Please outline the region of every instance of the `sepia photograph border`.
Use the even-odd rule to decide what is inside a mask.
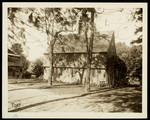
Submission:
[[[77,3],[79,2],[74,3],[58,2],[60,3],[54,2],[43,2],[45,3],[39,2],[12,2],[14,3],[8,2],[3,2],[2,7],[2,56],[2,105],[2,118],[147,118],[147,89],[148,91],[147,84],[147,35],[147,25],[148,27],[147,18],[147,3],[107,3],[103,2],[95,3],[90,3],[86,2],[82,3]],[[66,7],[64,8],[71,7],[104,7],[113,8],[117,7],[124,8],[143,8],[143,40],[142,44],[143,56],[142,60],[143,64],[142,71],[142,113],[106,113],[82,112],[78,113],[70,112],[62,112],[64,113],[58,112],[51,112],[53,113],[47,112],[19,112],[8,112],[8,70],[7,45],[8,33],[7,26],[8,28],[7,17],[7,8],[10,7],[51,7],[49,6],[56,7]]]

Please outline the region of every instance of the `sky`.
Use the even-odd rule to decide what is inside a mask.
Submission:
[[[115,34],[115,42],[123,42],[130,46],[130,42],[135,39],[136,39],[137,36],[135,35],[134,34],[136,28],[135,23],[132,19],[131,12],[134,9],[125,9],[121,12],[109,12],[113,10],[111,9],[105,9],[103,13],[104,14],[98,14],[98,16],[95,20],[96,27],[98,31],[106,31],[113,30]],[[46,34],[38,31],[34,28],[31,28],[27,26],[24,26],[27,33],[25,33],[26,37],[26,47],[28,47],[28,49],[25,48],[24,51],[24,53],[30,61],[33,61],[40,57],[43,57],[43,53],[47,52],[46,51],[47,45],[47,40]],[[25,18],[23,20],[24,20],[28,19],[24,17],[28,16],[25,16],[23,15],[19,17],[21,18]]]

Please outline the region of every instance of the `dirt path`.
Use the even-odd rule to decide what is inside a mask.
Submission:
[[[138,90],[132,87],[116,89],[112,90],[107,90],[96,92],[94,92],[90,94],[86,94],[82,96],[79,95],[79,90],[81,93],[82,87],[80,86],[75,86],[73,89],[72,85],[70,88],[64,87],[49,89],[50,88],[44,89],[24,89],[9,91],[9,111],[16,109],[17,109],[18,112],[41,112],[45,111],[52,112],[141,112],[141,107],[142,95],[141,91]],[[9,88],[14,89],[13,86],[16,88],[16,86],[14,85],[9,85]],[[22,109],[18,109],[19,108],[23,108]]]
[[[52,112],[141,112],[141,92],[138,91],[133,88],[124,88],[123,90],[119,89],[117,90],[113,90],[105,92],[98,93],[86,95],[86,96],[74,98],[72,99],[67,99],[59,101],[51,102],[26,109],[19,111],[22,112],[28,112],[26,111],[39,112],[45,111]]]
[[[29,88],[22,87],[18,87],[18,88],[14,85],[9,85],[10,86],[8,87],[12,89],[9,89],[8,96],[8,111],[12,111],[17,109],[19,108],[24,109],[29,107],[29,108],[33,106],[37,106],[39,104],[44,104],[54,100],[65,98],[72,97],[79,95],[78,93],[77,95],[78,91],[76,94],[70,94],[72,93],[68,94],[62,94],[58,92],[61,90],[57,88],[47,89],[34,89],[29,87]],[[65,91],[63,90],[67,88],[61,88],[64,92],[65,93]],[[21,110],[16,110],[19,111]]]

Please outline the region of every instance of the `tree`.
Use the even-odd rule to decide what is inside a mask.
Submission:
[[[40,11],[38,14],[35,8],[31,13],[29,17],[29,22],[34,24],[33,25],[37,28],[40,29],[40,28],[46,33],[47,37],[47,43],[49,47],[48,49],[49,55],[49,76],[48,85],[52,85],[53,66],[53,48],[55,43],[58,38],[60,33],[69,31],[73,31],[68,28],[72,26],[73,26],[75,20],[73,20],[71,19],[70,21],[63,15],[62,10],[61,8],[45,8],[43,9],[39,9]],[[67,9],[66,12],[70,11],[70,9]],[[35,14],[36,13],[35,17],[33,14]]]
[[[129,55],[130,61],[129,59],[130,65],[129,67],[128,65],[129,69],[129,77],[133,78],[131,79],[138,78],[139,82],[140,80],[140,85],[142,85],[142,46],[133,46],[130,51]]]
[[[94,8],[77,8],[80,12],[81,10],[81,14],[79,22],[79,31],[83,30],[84,35],[85,37],[87,52],[87,69],[86,78],[85,87],[85,91],[88,92],[90,91],[90,78],[91,70],[92,54],[93,48],[94,32],[95,28],[94,24],[95,12],[96,12]],[[90,39],[88,36],[88,32],[90,29]],[[90,14],[90,18],[89,16]]]
[[[76,17],[77,13],[75,10],[69,9],[64,9],[66,10],[62,12],[62,8],[8,8],[8,19],[9,19],[11,24],[9,28],[10,34],[8,34],[9,39],[12,39],[9,41],[12,42],[11,40],[20,40],[21,38],[24,40],[25,40],[25,36],[24,34],[25,32],[30,35],[33,36],[23,28],[26,26],[33,28],[33,27],[39,31],[41,31],[47,35],[47,43],[49,47],[49,59],[50,69],[49,67],[50,72],[49,76],[48,85],[52,85],[52,77],[53,69],[52,71],[53,59],[53,47],[60,33],[69,31],[73,31],[73,29],[68,29],[71,28],[76,22]],[[22,20],[21,18],[17,17],[17,14],[23,13],[24,11],[25,15],[29,15],[28,17],[28,21]],[[26,41],[24,41],[20,43],[26,43]],[[15,29],[19,30],[16,33]],[[67,15],[66,12],[68,13],[68,16],[65,15]]]
[[[86,39],[87,43],[87,69],[86,82],[85,89],[88,93],[90,90],[90,79],[91,69],[92,55],[93,47],[94,33],[94,19],[95,9],[94,8],[90,8],[87,10],[91,12],[90,25],[91,30],[90,28],[91,34],[90,40]],[[87,39],[87,30],[85,31],[86,33],[85,34]]]
[[[81,19],[83,20],[84,24],[82,26],[84,29],[85,38],[87,49],[87,69],[86,80],[85,89],[88,93],[90,90],[90,82],[91,66],[92,58],[93,46],[94,36],[96,33],[96,29],[94,21],[95,17],[99,15],[97,14],[102,14],[105,10],[103,9],[98,12],[95,8],[80,8],[78,9],[82,11],[82,14]],[[114,11],[111,12],[118,12],[119,10],[121,13],[123,9],[118,9],[117,11],[117,9]],[[100,36],[99,34],[99,37],[101,37],[107,40],[104,36]],[[88,33],[90,30],[90,37],[88,37]],[[113,80],[111,83],[111,86],[113,86]]]
[[[117,43],[116,44],[116,50],[117,54],[127,65],[128,67],[128,62],[130,58],[129,59],[129,54],[131,47],[128,46],[124,43],[119,42]]]
[[[30,63],[29,59],[28,61],[27,59],[23,54],[22,57],[22,61],[23,67],[22,72],[22,76],[24,79],[24,75],[29,71],[27,71],[29,67]]]
[[[130,47],[126,45],[123,43],[117,43],[116,46],[117,55],[121,58],[120,59],[124,61],[127,67],[127,73],[126,77],[128,80],[132,79],[134,81],[135,78],[138,78],[140,82],[141,85],[142,83],[142,47],[141,45],[135,46]]]
[[[137,26],[137,29],[135,30],[135,34],[137,34],[142,32],[142,28],[143,28],[141,24],[142,23],[143,15],[143,8],[137,8],[133,16],[135,21],[137,21],[135,22],[141,25]],[[142,43],[142,36],[144,35],[140,34],[138,38],[137,39],[132,41],[131,44],[140,43]]]
[[[14,51],[16,54],[21,55],[22,55],[23,49],[21,45],[22,44],[16,43],[14,45],[13,43],[11,47],[12,51]]]
[[[9,43],[13,44],[18,43],[20,43],[22,46],[25,45],[26,41],[25,30],[24,26],[24,22],[22,20],[18,19],[17,15],[21,13],[22,12],[23,12],[21,8],[8,8],[8,17],[7,15],[8,19],[8,24],[9,22],[8,27],[8,39]],[[21,27],[20,25],[21,23]]]
[[[135,77],[139,79],[140,83],[141,86],[142,84],[142,45],[139,44],[142,43],[143,36],[142,32],[143,26],[142,28],[143,16],[143,8],[137,8],[134,14],[134,19],[139,25],[138,24],[136,31],[135,29],[135,34],[139,36],[138,37],[137,39],[132,41],[131,44],[133,45],[135,45],[131,48],[130,54],[131,58],[130,61],[132,64],[132,66],[130,66],[130,77],[135,78]],[[135,44],[136,44],[137,44],[136,47]]]
[[[34,63],[33,70],[32,71],[36,76],[36,78],[41,77],[39,76],[43,75],[44,70],[43,63],[41,59],[37,59]]]
[[[18,17],[21,13],[26,13],[27,11],[27,9],[19,8],[8,8],[8,24],[9,22],[8,29],[8,43],[11,43],[11,49],[17,54],[21,56],[22,60],[23,67],[22,72],[22,76],[24,79],[24,76],[26,73],[30,63],[27,59],[25,55],[24,56],[23,52],[24,51],[23,46],[25,49],[26,45],[26,37],[25,33],[27,33],[26,29],[25,31],[25,26],[23,26],[27,24],[24,21]]]

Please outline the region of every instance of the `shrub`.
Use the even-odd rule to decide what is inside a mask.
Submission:
[[[35,73],[36,77],[37,78],[42,75],[43,75],[44,70],[43,63],[41,59],[37,59],[34,63],[34,66],[32,71],[34,75]]]
[[[22,78],[30,79],[31,77],[31,73],[26,71],[22,76]]]
[[[116,46],[116,50],[117,54],[124,62],[126,64],[127,70],[126,80],[129,80],[129,84],[131,80],[133,83],[135,80],[139,79],[137,80],[141,83],[139,84],[142,85],[142,47],[141,45],[129,47],[123,43],[117,43]]]

